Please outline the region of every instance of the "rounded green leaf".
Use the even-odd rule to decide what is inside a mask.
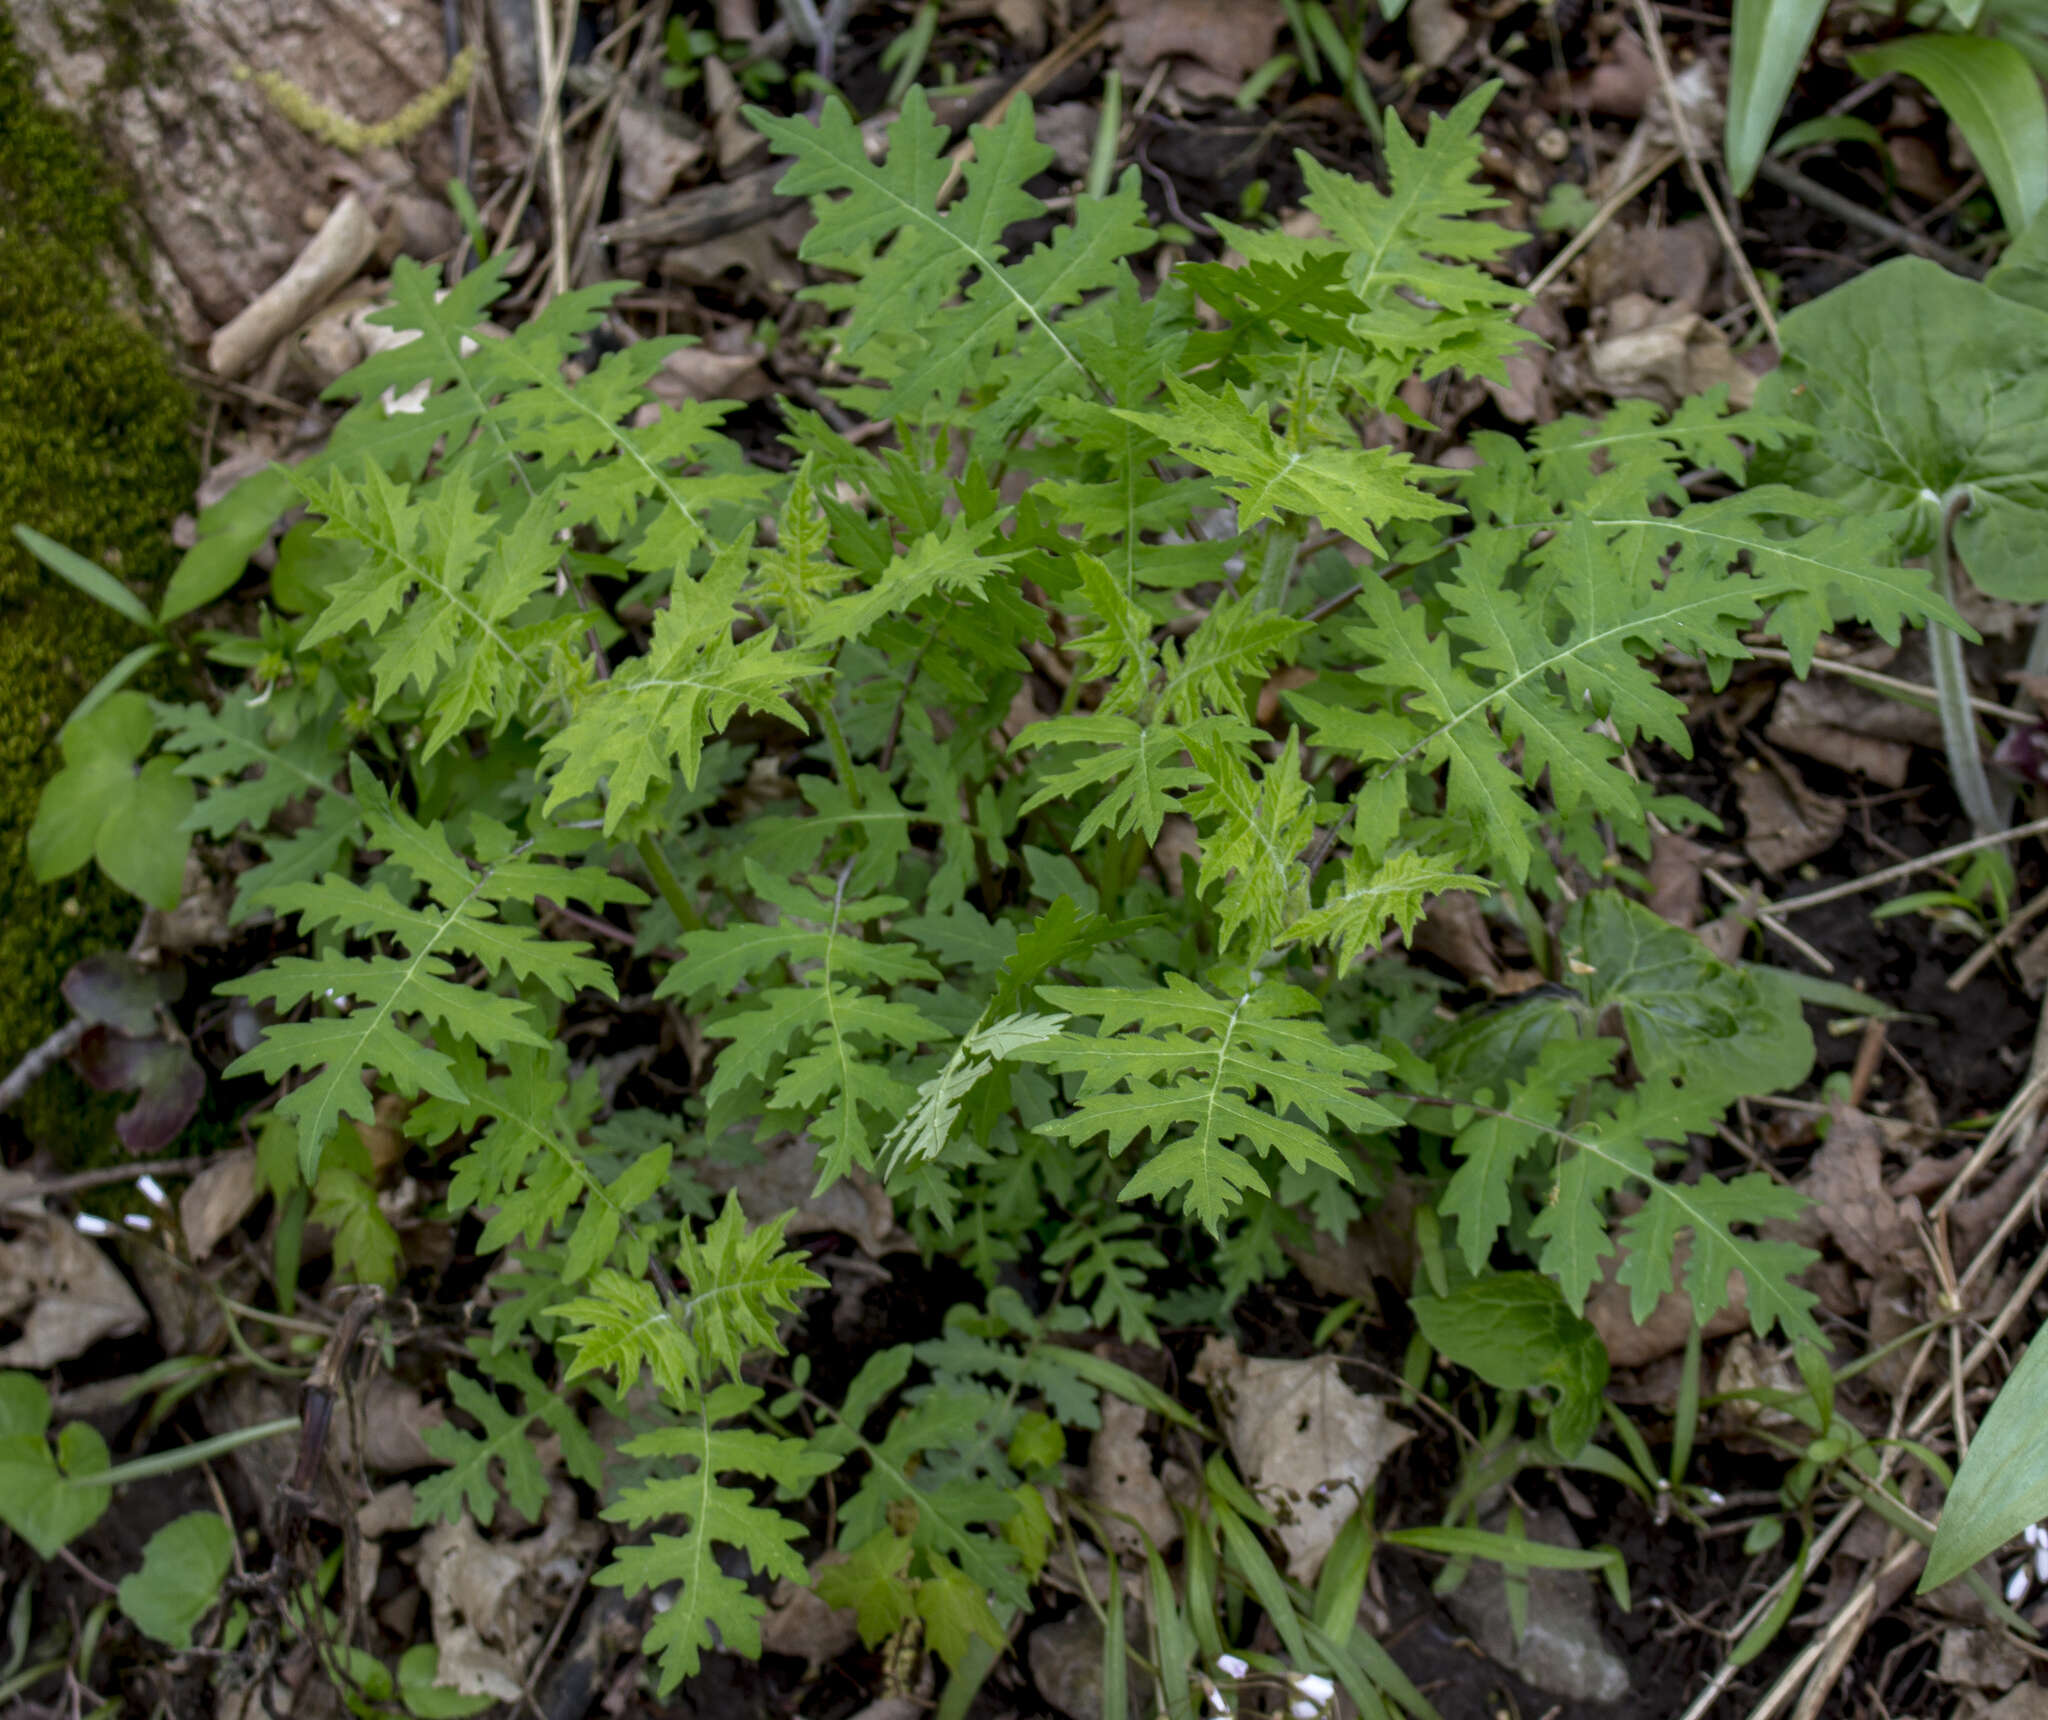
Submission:
[[[398,1691],[400,1700],[409,1713],[421,1720],[458,1720],[481,1712],[493,1705],[493,1697],[465,1694],[454,1687],[438,1685],[438,1646],[428,1643],[414,1646],[401,1655],[397,1670]]]
[[[1502,1391],[1547,1388],[1555,1394],[1550,1433],[1560,1453],[1575,1455],[1595,1427],[1609,1373],[1609,1359],[1595,1327],[1571,1310],[1555,1283],[1531,1272],[1492,1273],[1465,1285],[1447,1297],[1413,1296],[1410,1304],[1425,1339],[1436,1350]]]
[[[2032,1523],[2048,1517],[2048,1442],[2042,1435],[2048,1424],[2048,1327],[2038,1332],[1985,1418],[1961,1466],[1940,1516],[1936,1537],[1917,1592],[1925,1594],[1960,1575]]]
[[[119,1583],[118,1603],[123,1613],[149,1637],[177,1651],[192,1647],[192,1630],[216,1599],[232,1558],[233,1535],[225,1520],[212,1512],[194,1512],[176,1519],[155,1533],[145,1547],[142,1568]]]
[[[1724,146],[1728,171],[1737,196],[1746,193],[1794,81],[1810,47],[1826,7],[1826,0],[1735,0]]]
[[[1963,133],[1996,198],[2005,222],[2016,232],[2026,228],[2048,198],[2048,101],[2029,62],[2008,42],[1982,37],[1925,33],[1903,38],[1849,57],[1857,76],[1869,78],[1902,72],[1924,84]]]
[[[95,854],[110,879],[150,905],[169,911],[179,904],[189,840],[180,828],[197,799],[192,781],[177,774],[175,761],[166,756],[150,760],[126,785],[126,793],[109,810],[96,838]]]

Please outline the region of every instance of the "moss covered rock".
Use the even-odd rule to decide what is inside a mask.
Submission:
[[[34,884],[25,862],[25,840],[41,785],[56,767],[55,733],[81,694],[138,639],[131,627],[40,569],[12,538],[11,527],[24,523],[93,558],[145,593],[154,592],[175,559],[169,524],[191,497],[196,476],[190,398],[171,369],[157,338],[127,305],[141,301],[140,277],[119,192],[99,157],[75,126],[36,101],[33,68],[18,51],[4,0],[0,0],[0,330],[0,632],[0,867],[6,910],[0,922],[0,1071],[65,1018],[57,981],[80,954],[126,941],[140,909],[89,873],[49,887]],[[53,1121],[56,1091],[48,1089],[19,1119],[37,1136]]]

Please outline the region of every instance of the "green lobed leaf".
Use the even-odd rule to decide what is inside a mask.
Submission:
[[[142,1568],[122,1579],[118,1587],[119,1608],[145,1635],[179,1652],[191,1648],[193,1629],[217,1600],[231,1562],[235,1537],[229,1523],[212,1511],[182,1515],[155,1532],[144,1548]]]

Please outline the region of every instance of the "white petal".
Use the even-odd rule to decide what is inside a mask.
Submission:
[[[2023,1566],[2013,1573],[2005,1588],[2005,1599],[2009,1605],[2018,1605],[2027,1594],[2029,1586],[2029,1570]]]
[[[1322,1704],[1327,1704],[1334,1696],[1336,1687],[1333,1681],[1325,1676],[1312,1674],[1295,1674],[1292,1681],[1301,1695]]]
[[[123,1215],[123,1221],[129,1228],[145,1232],[149,1231],[152,1227],[152,1221],[148,1215],[140,1213],[129,1213]]]
[[[2048,1586],[2048,1544],[2036,1548],[2034,1556],[2034,1568],[2036,1580],[2044,1586]]]
[[[137,1179],[136,1186],[145,1199],[158,1208],[167,1207],[168,1203],[164,1190],[154,1177],[146,1173]]]
[[[1292,1720],[1317,1720],[1324,1713],[1323,1704],[1307,1700],[1298,1699],[1291,1703],[1289,1711]]]
[[[89,1236],[104,1236],[112,1233],[114,1226],[107,1220],[91,1213],[79,1213],[74,1219],[74,1226],[82,1234]]]
[[[1249,1667],[1247,1662],[1234,1654],[1226,1653],[1218,1657],[1216,1664],[1219,1672],[1232,1679],[1242,1679],[1248,1674]]]

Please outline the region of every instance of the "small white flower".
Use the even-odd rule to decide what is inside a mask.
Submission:
[[[1322,1675],[1298,1673],[1291,1675],[1292,1683],[1301,1696],[1321,1704],[1328,1704],[1334,1696],[1336,1687],[1332,1680]]]
[[[1225,1653],[1219,1657],[1216,1663],[1218,1671],[1227,1677],[1236,1680],[1241,1680],[1249,1673],[1248,1662],[1233,1654]]]
[[[123,1215],[123,1221],[129,1228],[144,1232],[148,1232],[152,1227],[152,1221],[148,1215],[140,1213],[128,1213]]]
[[[2009,1579],[2004,1592],[2006,1602],[2010,1605],[2017,1605],[2026,1597],[2030,1584],[2030,1571],[2023,1565]]]
[[[164,1190],[154,1177],[146,1173],[138,1178],[135,1186],[146,1200],[160,1209],[168,1207],[168,1200]]]
[[[2048,1586],[2048,1543],[2036,1548],[2034,1556],[2034,1568],[2036,1580],[2044,1586]]]
[[[1230,1720],[1230,1709],[1227,1700],[1217,1686],[1204,1674],[1201,1680],[1204,1689],[1207,1703],[1211,1711],[1220,1720]]]
[[[1289,1712],[1292,1720],[1318,1720],[1325,1712],[1322,1704],[1304,1699],[1297,1699],[1290,1704]]]
[[[89,1213],[80,1213],[74,1219],[74,1226],[82,1234],[89,1236],[104,1236],[112,1233],[113,1225],[103,1218]]]
[[[2022,1538],[2028,1545],[2040,1548],[2048,1547],[2048,1524],[2034,1523],[2028,1525],[2023,1532]]]

